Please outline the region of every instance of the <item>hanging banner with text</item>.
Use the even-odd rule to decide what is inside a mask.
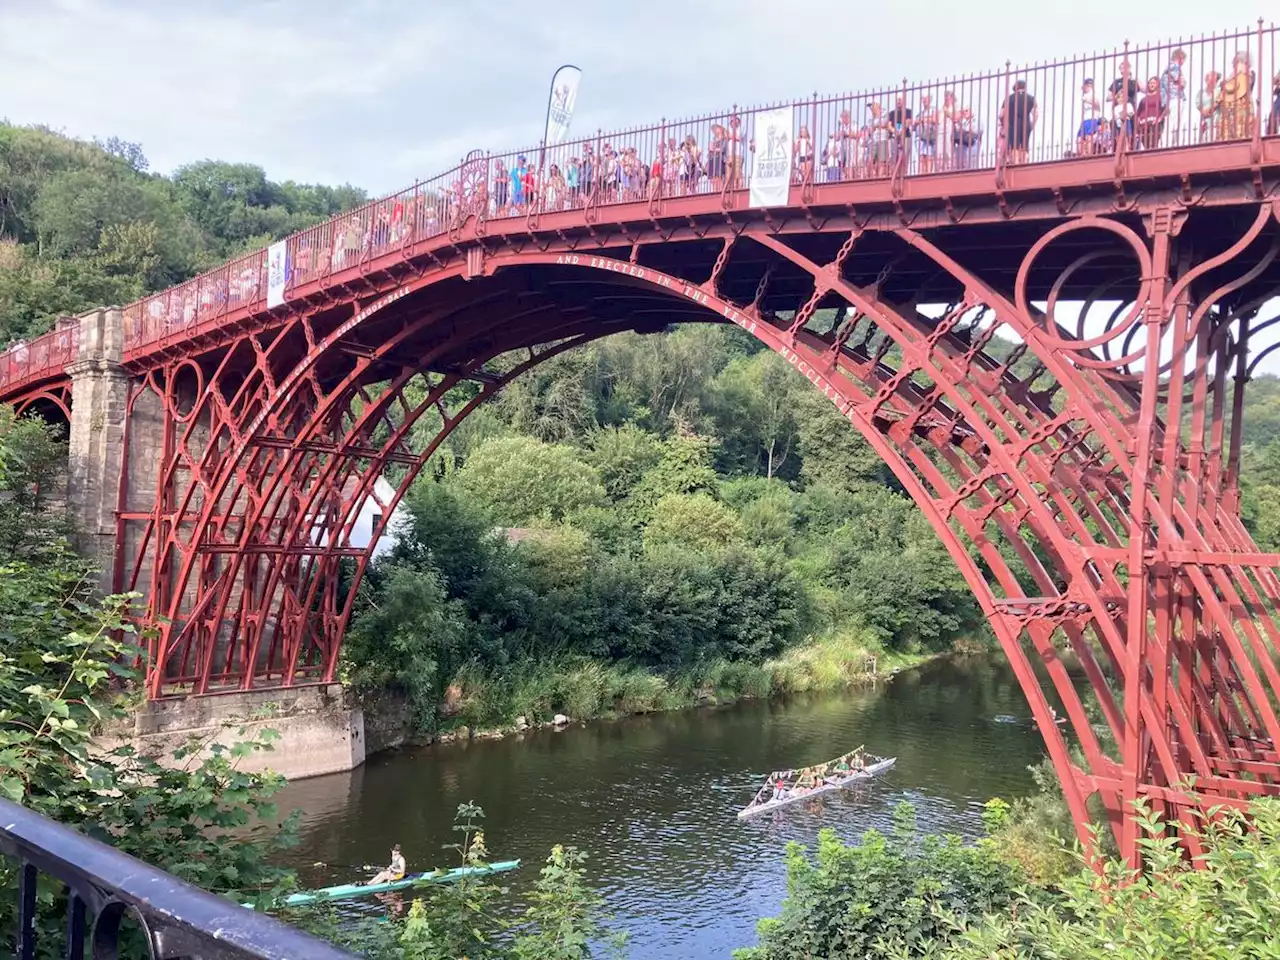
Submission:
[[[756,113],[754,120],[755,149],[750,174],[750,207],[755,208],[787,205],[791,179],[792,131],[792,106]]]
[[[559,68],[553,77],[549,98],[544,144],[547,149],[564,141],[568,135],[582,71],[577,66],[565,65]]]
[[[271,309],[284,304],[287,281],[287,241],[280,241],[268,247],[267,256],[267,308]]]

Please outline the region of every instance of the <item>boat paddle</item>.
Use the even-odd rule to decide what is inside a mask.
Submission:
[[[319,861],[310,865],[314,868],[331,869],[345,869],[355,871],[375,872],[383,868],[375,865],[367,864],[360,865],[341,863],[328,863]]]

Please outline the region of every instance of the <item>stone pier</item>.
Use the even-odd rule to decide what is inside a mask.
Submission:
[[[68,450],[67,511],[76,531],[78,551],[97,565],[102,593],[116,592],[117,551],[128,557],[131,544],[119,542],[119,512],[148,510],[154,502],[158,463],[164,448],[167,413],[154,391],[142,391],[129,411],[129,377],[123,366],[125,327],[120,309],[111,307],[88,313],[79,319],[78,357],[68,366],[73,398]],[[143,703],[131,722],[105,732],[98,742],[103,748],[125,743],[163,759],[194,738],[206,753],[215,744],[231,745],[273,729],[279,736],[270,751],[257,751],[237,761],[246,772],[270,769],[294,779],[350,770],[364,763],[366,751],[363,711],[347,704],[340,685],[255,690]],[[152,588],[149,556],[139,571],[139,590]],[[208,442],[198,423],[189,443]]]
[[[216,743],[227,747],[249,739],[259,739],[268,729],[278,734],[270,750],[253,752],[237,761],[237,768],[251,773],[270,769],[292,780],[351,770],[364,764],[366,753],[363,711],[347,704],[340,685],[334,684],[153,701],[142,704],[134,715],[132,727],[115,727],[97,742],[105,750],[125,742],[165,763],[175,750],[194,740],[200,744],[199,756],[207,755]]]
[[[119,486],[125,447],[124,436],[128,399],[128,377],[122,366],[123,348],[123,324],[119,308],[108,308],[88,313],[80,319],[78,358],[66,367],[72,382],[73,404],[69,435],[69,454],[66,507],[77,532],[77,550],[97,564],[100,572],[99,585],[103,592],[112,593],[118,528]]]

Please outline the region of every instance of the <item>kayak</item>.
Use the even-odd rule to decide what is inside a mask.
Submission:
[[[854,783],[871,778],[892,768],[897,758],[885,758],[869,764],[837,780],[823,783],[815,788],[799,791],[793,791],[787,796],[761,803],[753,802],[737,814],[738,819],[745,819],[842,789]]]
[[[295,906],[335,900],[349,899],[404,889],[422,883],[443,883],[455,881],[464,877],[486,875],[511,871],[520,867],[520,860],[498,862],[481,867],[472,866],[407,875],[400,880],[377,884],[355,883],[339,885],[293,894],[281,901],[284,906]],[[245,907],[254,908],[252,903],[244,903]]]

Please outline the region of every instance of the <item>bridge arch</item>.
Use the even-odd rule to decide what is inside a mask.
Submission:
[[[203,575],[209,557],[197,548],[187,552],[168,606],[151,611],[163,620],[151,683],[158,694],[175,657],[190,664],[207,691],[217,645],[212,631],[201,640],[200,633],[234,615],[244,633],[243,658],[255,664],[275,605],[277,632],[291,616],[299,628],[318,606],[323,611],[313,628],[327,634],[321,676],[332,677],[339,642],[351,612],[350,601],[371,557],[369,548],[358,554],[354,587],[340,603],[336,591],[340,559],[351,554],[343,546],[374,480],[390,462],[407,456],[401,448],[415,422],[495,356],[518,342],[499,338],[476,352],[466,367],[443,376],[417,405],[407,406],[378,451],[368,446],[364,456],[332,457],[320,466],[306,452],[322,436],[332,451],[360,448],[404,395],[418,368],[405,366],[375,398],[359,382],[370,365],[354,364],[342,382],[321,395],[309,375],[347,338],[413,293],[458,276],[446,273],[378,297],[328,333],[268,396],[244,407],[245,426],[210,487],[193,530],[228,530],[227,496],[244,489],[247,509],[238,533],[242,549],[231,553],[217,579]],[[894,419],[881,416],[875,392],[884,390],[875,368],[853,377],[846,359],[792,319],[788,330],[758,304],[740,304],[720,294],[713,279],[698,283],[616,257],[536,252],[494,257],[485,264],[485,277],[516,268],[555,268],[559,273],[606,274],[619,292],[643,288],[689,311],[686,318],[735,322],[785,358],[833,402],[875,448],[930,519],[989,617],[1025,689],[1064,782],[1073,811],[1084,819],[1084,797],[1043,690],[1011,624],[997,615],[998,596],[987,577],[995,579],[1001,594],[1018,589],[1018,578],[999,551],[987,543],[978,551],[987,573],[948,522],[946,499],[962,500],[962,483],[946,480],[937,463],[914,445],[931,443],[954,471],[962,470],[988,439],[939,433],[935,424],[894,434]],[[442,421],[441,430],[425,449],[411,456],[393,500],[380,511],[385,521],[437,446],[462,419],[513,377],[552,355],[613,330],[558,329],[542,320],[535,337],[554,344],[488,383]],[[277,529],[275,561],[256,571],[255,596],[234,595],[238,576],[255,562],[250,530]],[[1098,765],[1105,763],[1084,711],[1060,662],[1053,658],[1050,675],[1070,718],[1079,722]],[[261,441],[279,441],[273,448],[288,452],[249,497],[249,473]],[[386,355],[424,326],[450,321],[453,310],[430,310],[379,345],[373,355]],[[281,652],[283,680],[291,682],[303,651],[301,643]],[[183,617],[186,582],[199,572],[204,591]],[[355,402],[364,409],[335,437],[333,417],[347,415]],[[904,376],[891,392],[922,397],[919,386]],[[282,585],[295,578],[301,588],[290,605],[279,598]],[[467,328],[462,340],[480,341],[491,332],[483,326]],[[977,306],[966,301],[951,312],[953,323]],[[234,408],[250,382],[242,380],[227,406]],[[876,309],[855,292],[849,299],[864,310]],[[215,406],[227,401],[219,389],[208,394]],[[286,558],[288,544],[309,552]],[[888,315],[881,308],[874,318],[883,326]],[[324,531],[318,544],[312,535],[318,527]],[[433,356],[419,358],[420,365],[430,366]],[[460,309],[473,313],[472,300]],[[979,483],[970,494],[983,495]]]
[[[1154,426],[1149,443],[1133,441],[1148,395],[1177,416],[1181,402],[1194,409],[1193,430],[1206,434],[1204,393],[1222,406],[1229,359],[1241,357],[1245,308],[1222,298],[1256,278],[1269,259],[1224,284],[1217,270],[1274,228],[1265,206],[1220,255],[1173,264],[1177,217],[1071,218],[1026,245],[1002,278],[965,264],[932,237],[905,225],[872,237],[859,229],[790,233],[765,223],[721,226],[673,238],[656,228],[622,245],[561,236],[493,241],[474,222],[451,238],[457,254],[391,284],[354,286],[342,296],[289,306],[274,327],[232,341],[193,372],[190,358],[154,368],[132,388],[131,409],[170,404],[180,366],[206,387],[193,406],[171,411],[154,515],[136,537],[119,587],[146,592],[157,631],[148,679],[151,696],[332,678],[355,591],[370,561],[372,547],[353,547],[349,536],[378,476],[398,472],[394,496],[378,505],[382,526],[438,445],[466,416],[515,377],[559,352],[622,329],[659,330],[678,321],[734,322],[786,359],[834,403],[873,446],[928,517],[973,591],[1025,689],[1078,824],[1087,823],[1086,799],[1097,795],[1125,849],[1134,841],[1124,806],[1142,795],[1174,816],[1188,816],[1204,799],[1237,804],[1275,787],[1274,762],[1263,742],[1277,742],[1277,667],[1259,654],[1280,637],[1272,617],[1280,587],[1269,567],[1163,573],[1135,592],[1130,571],[1143,569],[1152,531],[1179,540],[1196,556],[1223,547],[1258,554],[1228,505],[1231,483],[1211,470],[1213,453],[1179,451],[1177,433]],[[1066,294],[1086,302],[1120,299],[1101,336],[1081,322],[1073,334],[1054,306]],[[1100,738],[1067,670],[1067,657],[1080,663],[1107,731]],[[1200,369],[1186,396],[1159,383],[1194,351]],[[1135,267],[1127,279],[1109,271],[1078,282],[1100,259],[1127,251]],[[1156,616],[1195,636],[1193,655],[1146,626]],[[423,450],[410,449],[411,429],[425,416],[437,417],[438,431]],[[1187,492],[1135,507],[1149,485],[1176,482]],[[1074,765],[1050,699],[1060,703],[1083,760]],[[1084,232],[1120,238],[1116,248],[1070,245]],[[889,274],[909,257],[913,274],[895,287]],[[1223,757],[1252,778],[1227,782]],[[351,590],[341,590],[344,559],[356,566]],[[1197,470],[1163,470],[1190,457],[1199,457]],[[1190,773],[1208,788],[1189,792],[1181,781]]]

